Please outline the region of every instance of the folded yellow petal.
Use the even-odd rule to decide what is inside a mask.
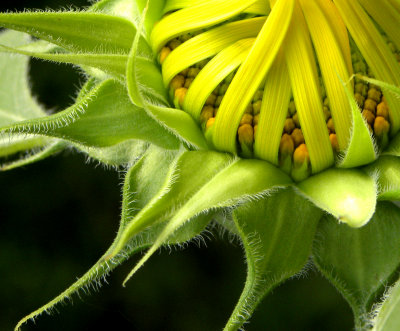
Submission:
[[[256,38],[250,38],[246,39],[242,39],[221,51],[203,68],[193,81],[188,90],[182,107],[196,119],[198,119],[201,111],[208,97],[218,85],[225,78],[239,66],[246,58]]]
[[[288,109],[291,93],[291,87],[284,54],[280,51],[267,76],[263,95],[259,121],[258,124],[257,134],[255,138],[254,151],[256,157],[270,162],[278,166],[278,156],[282,133]]]
[[[167,86],[173,77],[183,70],[204,59],[211,57],[240,39],[247,38],[256,37],[265,22],[265,17],[259,17],[230,23],[220,26],[200,34],[190,39],[179,46],[169,54],[163,63],[163,79],[166,86]]]
[[[166,13],[191,6],[198,5],[204,3],[206,3],[210,0],[169,0],[164,7],[163,13],[166,14]],[[270,12],[269,1],[267,0],[257,0],[250,6],[244,10],[244,13],[249,13],[259,15],[266,15]]]
[[[379,2],[375,0],[358,0],[372,18],[376,21],[391,40],[400,50],[400,13],[396,11],[390,3],[386,0],[380,0]]]
[[[309,153],[312,169],[312,173],[316,173],[334,164],[334,158],[324,116],[318,76],[314,53],[307,27],[303,14],[298,1],[296,1],[292,22],[289,28],[287,37],[285,41],[285,55],[295,103],[304,137]]]
[[[208,0],[197,5],[188,7],[166,16],[154,26],[150,39],[151,39],[151,44],[155,53],[158,53],[161,48],[167,41],[185,33],[214,25],[223,22],[232,17],[237,15],[253,4],[254,4],[256,0],[243,1],[241,0],[233,0],[229,1],[221,0]]]
[[[334,123],[340,150],[344,150],[349,143],[351,123],[351,110],[344,88],[352,89],[351,85],[344,87],[341,81],[348,81],[353,73],[348,73],[345,57],[339,41],[337,38],[340,34],[337,28],[338,24],[331,25],[332,19],[328,20],[325,15],[328,13],[321,10],[320,4],[327,1],[318,1],[300,0],[301,6],[309,29],[317,56],[325,87],[330,103],[330,109]],[[346,55],[350,57],[350,52]]]
[[[236,153],[236,135],[238,127],[245,109],[268,72],[279,50],[286,35],[287,30],[291,20],[294,4],[294,0],[278,0],[267,19],[254,44],[248,56],[233,79],[221,103],[214,125],[213,142],[216,148],[225,151]]]

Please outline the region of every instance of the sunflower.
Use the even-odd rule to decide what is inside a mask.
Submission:
[[[47,115],[30,99],[22,73],[14,73],[11,65],[4,64],[3,89],[12,89],[7,80],[16,82],[23,106],[4,101],[4,119],[0,118],[2,136],[1,155],[15,155],[24,150],[34,150],[29,156],[1,166],[6,170],[42,159],[70,145],[107,165],[126,167],[121,224],[115,240],[109,249],[87,273],[63,293],[21,321],[17,327],[103,276],[139,249],[149,248],[123,284],[163,245],[180,244],[197,237],[211,221],[241,239],[246,254],[248,273],[244,290],[226,326],[226,330],[236,330],[242,327],[263,297],[278,284],[301,271],[309,259],[341,292],[353,309],[356,328],[386,329],[393,319],[391,312],[396,306],[396,287],[379,310],[372,307],[382,293],[382,287],[390,284],[400,263],[400,210],[392,202],[400,197],[400,63],[400,2],[396,0],[254,0],[250,1],[226,0],[102,0],[83,11],[0,13],[0,26],[20,32],[6,31],[1,36],[3,60],[21,61],[7,53],[15,53],[47,60],[78,65],[88,76],[73,106],[53,115]],[[24,32],[40,39],[33,40],[20,33]]]

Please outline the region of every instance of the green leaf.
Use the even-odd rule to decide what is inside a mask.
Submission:
[[[133,105],[130,101],[123,86],[112,80],[107,80],[96,86],[81,100],[70,108],[56,114],[42,118],[32,120],[1,128],[0,131],[12,133],[23,133],[58,138],[89,147],[105,147],[114,145],[130,139],[138,139],[147,141],[169,149],[179,148],[179,140],[147,115],[145,111]]]
[[[119,231],[122,231],[126,225],[130,223],[132,218],[137,214],[142,207],[148,203],[163,184],[163,180],[169,170],[169,166],[179,152],[175,151],[168,152],[154,146],[150,146],[137,163],[128,170],[124,183],[121,222]],[[110,261],[105,259],[113,250],[117,241],[114,242],[103,256],[81,277],[62,293],[43,306],[22,319],[16,326],[16,330],[20,330],[21,326],[29,320],[34,319],[44,312],[51,313],[56,305],[64,301],[80,291],[85,292],[87,288],[93,287],[101,283],[110,272],[133,254],[151,245],[155,240],[163,229],[162,223],[149,228],[133,237],[124,251],[116,256]],[[202,215],[192,221],[194,222],[189,222],[176,233],[170,243],[181,243],[190,239],[198,235],[204,228],[209,221],[210,216]]]
[[[291,189],[285,189],[264,199],[246,204],[234,210],[234,217],[246,255],[247,267],[247,277],[245,287],[232,315],[224,330],[238,330],[251,315],[264,296],[280,283],[299,272],[305,265],[310,254],[316,228],[321,215],[322,211],[297,194]]]
[[[343,224],[339,224],[333,219],[329,217],[320,222],[316,236],[317,240],[314,245],[313,252],[316,264],[318,268],[340,292],[352,307],[355,317],[356,329],[361,329],[366,320],[366,315],[376,297],[394,274],[400,264],[400,211],[394,204],[387,202],[379,202],[374,218],[365,226],[355,230]]]
[[[185,152],[177,158],[171,167],[169,175],[163,187],[153,199],[132,221],[126,228],[113,252],[108,259],[121,251],[130,239],[144,228],[161,220],[170,219],[165,228],[151,248],[124,281],[126,282],[161,245],[168,241],[169,237],[187,221],[194,217],[212,210],[227,207],[232,207],[250,200],[263,197],[275,189],[287,186],[292,183],[289,177],[277,168],[266,162],[257,160],[242,160],[227,154],[208,151],[198,151],[194,152]]]
[[[398,157],[390,156],[382,156],[376,161],[370,165],[365,168],[365,171],[372,176],[377,178],[378,187],[379,189],[378,200],[400,200],[400,160]]]
[[[373,178],[359,170],[351,169],[341,169],[333,168],[312,176],[302,182],[298,183],[297,186],[304,195],[317,206],[336,217],[340,222],[344,222],[353,227],[358,227],[362,226],[368,222],[372,216],[375,210],[377,193],[377,186]]]
[[[376,314],[375,315],[372,321],[373,326],[372,331],[396,331],[400,329],[400,281],[397,281],[392,287],[388,289],[384,296],[384,300],[373,313]]]
[[[34,36],[58,45],[73,52],[104,53],[109,53],[113,54],[117,53],[128,54],[136,33],[136,28],[132,23],[125,19],[118,17],[99,13],[79,12],[26,12],[13,14],[9,13],[4,13],[0,14],[0,26],[28,33]],[[141,48],[148,48],[147,44],[142,37],[139,42]]]

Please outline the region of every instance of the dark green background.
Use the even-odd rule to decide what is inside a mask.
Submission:
[[[71,150],[43,162],[5,173],[0,174],[0,330],[11,330],[19,319],[57,295],[90,267],[110,245],[118,226],[121,200],[120,196],[123,175],[93,163],[87,164],[85,157]],[[163,251],[156,255],[135,275],[126,288],[122,288],[121,283],[136,261],[136,256],[116,270],[100,290],[73,299],[73,304],[59,305],[54,315],[42,315],[35,324],[30,323],[22,330],[95,330],[100,329],[121,330],[221,330],[240,294],[245,278],[245,263],[240,245],[215,236],[200,248],[193,244],[185,250]],[[350,308],[337,292],[311,268],[306,275],[289,281],[275,290],[258,308],[246,330],[352,330],[352,319]],[[33,92],[46,108],[58,111],[71,104],[76,91],[85,78],[70,66],[44,63],[34,60],[31,67]],[[28,8],[46,8],[59,9],[70,4],[81,6],[88,5],[85,1],[44,0],[40,1],[3,1],[0,5],[0,11]]]

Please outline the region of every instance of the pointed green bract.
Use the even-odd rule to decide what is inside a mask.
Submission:
[[[97,13],[75,12],[54,13],[48,12],[26,12],[28,13],[6,14],[0,14],[0,26],[28,33],[39,38],[43,39],[61,46],[73,52],[106,53],[119,53],[128,54],[136,33],[136,30],[133,24],[127,20],[118,17]],[[141,47],[146,47],[146,42],[141,38]]]
[[[4,133],[25,133],[33,135],[37,134],[50,137],[58,138],[90,147],[104,147],[114,145],[130,139],[139,139],[151,142],[169,149],[178,148],[179,140],[150,117],[144,110],[133,105],[130,101],[123,86],[112,80],[107,80],[92,89],[81,101],[67,109],[54,115],[22,122],[12,125],[0,128]]]
[[[400,281],[397,281],[393,286],[386,291],[383,302],[379,306],[373,313],[375,315],[371,322],[373,326],[372,331],[396,331],[400,329]]]
[[[391,141],[389,145],[382,154],[383,155],[389,155],[396,156],[400,156],[400,135],[396,135]]]
[[[350,135],[350,139],[347,147],[338,163],[338,167],[345,168],[352,168],[368,164],[374,161],[378,157],[377,148],[375,145],[374,140],[370,132],[366,121],[363,117],[356,101],[354,97],[344,85],[344,88],[346,92],[346,96],[351,108],[352,119]]]
[[[237,305],[224,330],[238,330],[251,315],[257,305],[266,294],[283,281],[297,273],[304,267],[310,254],[317,224],[323,212],[290,189],[284,189],[262,200],[249,203],[236,209],[233,214],[246,255],[247,267],[247,277],[245,287]]]
[[[379,189],[378,200],[400,200],[400,159],[397,157],[387,155],[389,156],[382,156],[376,161],[372,164],[366,167],[365,171],[371,175],[369,176],[375,176],[377,179],[378,187]]]
[[[174,108],[168,108],[162,107],[155,105],[147,105],[146,109],[151,116],[158,121],[162,125],[166,127],[164,128],[173,134],[185,144],[190,147],[197,149],[209,149],[209,148],[202,132],[196,123],[190,115],[182,111],[178,110]]]
[[[89,147],[84,145],[76,144],[72,144],[72,146],[86,154],[89,159],[96,162],[99,162],[104,165],[117,168],[130,166],[135,163],[140,156],[149,148],[149,143],[142,140],[138,140],[133,139],[129,140],[124,140],[123,142],[107,147]]]
[[[128,94],[133,103],[145,108],[148,114],[170,133],[178,137],[184,143],[189,146],[199,149],[207,149],[207,144],[201,131],[193,119],[187,113],[174,109],[165,107],[168,104],[166,92],[163,86],[161,73],[153,60],[147,58],[141,57],[142,51],[139,47],[137,36],[133,43],[126,70],[127,84]],[[147,11],[145,11],[142,16],[139,26],[141,32],[146,19]]]
[[[377,190],[377,186],[374,179],[359,170],[341,169],[331,168],[319,174],[314,175],[304,181],[297,184],[298,190],[303,194],[318,207],[326,211],[334,216],[341,222],[347,223],[350,227],[360,227],[366,224],[370,220],[374,213],[376,204]]]
[[[96,54],[62,53],[60,54],[31,52],[0,45],[0,52],[5,52],[16,53],[30,56],[45,60],[63,63],[67,63],[84,66],[90,66],[102,70],[107,73],[124,82],[125,78],[126,64],[128,59],[128,55],[110,54]]]
[[[391,203],[380,202],[373,218],[367,225],[359,229],[353,229],[343,224],[339,224],[333,219],[328,217],[321,221],[317,231],[315,244],[313,250],[314,260],[318,268],[340,292],[352,307],[355,317],[356,329],[362,330],[367,319],[367,314],[371,308],[374,300],[388,283],[400,265],[400,210]]]
[[[123,0],[100,0],[92,5],[88,10],[89,11],[100,12],[106,14],[118,16],[130,20],[132,23],[136,23],[137,18],[140,14],[137,3],[139,1]]]
[[[169,222],[152,247],[127,278],[127,281],[159,247],[180,227],[193,217],[213,209],[233,206],[267,194],[272,190],[290,185],[291,181],[289,177],[273,166],[265,162],[256,160],[246,160],[236,159],[229,155],[207,151],[202,152],[186,152],[178,159],[176,165],[171,169],[170,182],[165,185],[167,191],[163,190],[159,195],[154,198],[154,203],[142,210],[124,235],[112,256],[120,251],[133,235],[139,231],[150,222],[154,222],[154,219],[168,212],[174,211]],[[208,167],[202,167],[203,162]],[[193,178],[193,172],[197,174]]]
[[[175,152],[170,153],[171,158],[166,155],[164,150],[154,147],[150,147],[149,149],[133,167],[131,167],[127,173],[124,184],[121,220],[119,234],[145,204],[146,205],[162,184],[169,165],[168,161],[172,161],[174,156]],[[123,262],[131,255],[151,245],[163,229],[160,224],[149,228],[145,232],[137,234],[130,242],[123,254],[116,255],[111,262],[105,259],[113,250],[118,238],[118,234],[115,241],[103,256],[81,277],[67,289],[48,303],[22,319],[17,325],[15,330],[20,330],[22,325],[31,319],[34,319],[44,312],[50,313],[57,304],[61,303],[72,296],[93,286],[93,283],[99,283],[116,267]],[[190,239],[198,235],[210,220],[204,215],[189,223],[179,231],[177,231],[171,243],[181,243]]]
[[[67,147],[67,144],[61,141],[53,140],[46,139],[46,145],[41,148],[37,144],[31,152],[31,154],[29,154],[20,159],[2,164],[0,166],[0,171],[7,171],[34,163],[42,160],[59,152],[63,150]]]

